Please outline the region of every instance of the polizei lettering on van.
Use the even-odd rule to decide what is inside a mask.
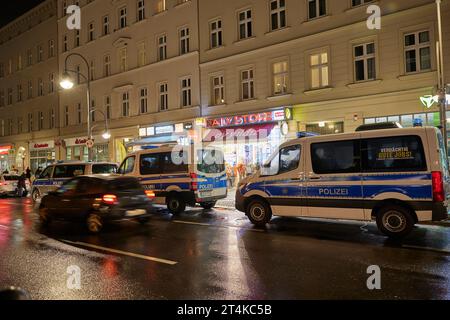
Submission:
[[[320,188],[319,191],[319,195],[328,196],[348,196],[349,194],[349,193],[348,189],[342,188]]]

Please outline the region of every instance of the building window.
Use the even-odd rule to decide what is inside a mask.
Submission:
[[[352,0],[352,7],[355,7],[363,5],[374,1],[372,0]]]
[[[111,75],[111,59],[110,55],[105,55],[104,58],[104,77],[107,77]]]
[[[273,94],[276,95],[282,95],[287,93],[288,89],[289,77],[288,64],[287,60],[282,62],[278,62],[273,64]]]
[[[122,116],[125,117],[129,116],[129,92],[124,92],[122,95]]]
[[[182,28],[179,32],[180,44],[180,55],[182,55],[188,53],[190,50],[190,31],[188,27],[184,27],[186,28]]]
[[[410,73],[427,71],[431,70],[431,50],[430,31],[421,31],[419,32],[412,33],[404,35],[405,55],[405,61],[406,73]]]
[[[27,50],[27,65],[28,67],[32,65],[33,63],[33,57],[32,52],[29,48],[29,50]]]
[[[372,43],[363,44],[354,46],[354,60],[355,80],[356,82],[361,81],[376,80],[375,50],[375,45],[372,41]]]
[[[127,48],[125,47],[119,49],[119,58],[120,72],[124,72],[127,71]]]
[[[42,62],[43,60],[43,48],[40,44],[37,48],[37,62]]]
[[[191,84],[191,78],[189,77],[190,78],[185,78],[181,80],[181,107],[188,107],[192,105],[192,101]]]
[[[34,114],[30,113],[28,115],[28,132],[32,132],[33,130],[33,115]]]
[[[50,110],[49,121],[49,128],[52,129],[55,127],[55,114],[54,109],[52,109]]]
[[[223,45],[223,36],[222,21],[223,20],[220,19],[213,21],[210,24],[210,34],[211,48],[215,48],[220,47]]]
[[[144,114],[148,112],[148,89],[146,88],[141,88],[140,91],[139,100],[140,110],[140,114]]]
[[[55,79],[54,77],[54,73],[50,73],[49,78],[49,93],[53,93],[55,88],[54,87],[54,83]]]
[[[44,128],[44,115],[42,111],[41,110],[38,114],[38,130],[43,130]]]
[[[138,44],[138,66],[141,67],[145,65],[146,65],[146,56],[145,43],[143,42]]]
[[[55,45],[54,40],[49,40],[48,49],[48,57],[51,58],[55,56]]]
[[[12,59],[9,59],[8,68],[8,75],[11,75],[13,71],[12,72],[13,68],[13,64]]]
[[[308,18],[310,19],[314,19],[326,15],[326,1],[328,0],[308,0]]]
[[[328,52],[320,52],[322,53],[312,54],[310,57],[311,79],[311,88],[316,89],[330,86],[329,85],[329,67]]]
[[[69,126],[69,107],[67,106],[65,106],[64,111],[64,126],[67,126],[65,127]]]
[[[22,56],[20,53],[17,60],[17,71],[23,70],[22,69],[23,65],[22,64]]]
[[[145,19],[145,1],[143,0],[138,0],[137,5],[137,21],[141,21]]]
[[[20,83],[18,86],[17,84],[17,100],[18,102],[22,102],[23,97],[23,93],[22,86]]]
[[[67,5],[67,1],[63,1],[62,4],[62,17],[64,17],[67,13],[67,7],[68,9]]]
[[[105,110],[106,117],[108,120],[111,119],[111,100],[110,96],[107,96],[104,98]]]
[[[64,35],[63,38],[63,52],[67,52],[68,50],[68,40],[67,35]]]
[[[162,35],[158,37],[158,61],[162,61],[166,59],[167,59],[167,37],[166,35]]]
[[[33,97],[33,87],[32,82],[30,79],[28,82],[28,87],[27,98],[30,99]]]
[[[8,105],[12,105],[13,103],[13,90],[12,88],[8,88],[8,94],[7,101]]]
[[[82,122],[82,108],[81,103],[78,103],[77,106],[77,124],[81,124]]]
[[[247,69],[249,70],[245,70],[241,71],[241,100],[247,100],[254,99],[255,96],[254,91],[254,73],[253,69]]]
[[[79,47],[80,45],[80,32],[79,30],[75,30],[75,38],[74,45],[75,47]]]
[[[156,7],[156,13],[160,13],[166,10],[166,0],[157,0]]]
[[[12,119],[8,119],[8,129],[9,135],[12,135],[13,133],[13,121]]]
[[[18,129],[17,130],[18,134],[24,133],[23,132],[23,118],[21,117],[20,116],[17,120],[17,125]]]
[[[4,64],[2,63],[0,63],[0,78],[3,78],[5,76],[4,69]]]
[[[253,36],[252,17],[252,11],[253,10],[250,9],[239,12],[238,16],[239,20],[239,39],[241,40],[252,37]]]
[[[81,82],[81,68],[78,64],[76,67],[77,81],[78,86]]]
[[[127,11],[126,7],[124,7],[119,9],[119,29],[125,28],[127,25]]]
[[[109,17],[108,15],[103,17],[103,26],[102,31],[104,36],[109,34],[110,33],[109,22]]]
[[[220,105],[225,103],[225,95],[224,76],[222,75],[218,76],[216,76],[212,77],[212,103],[215,105]]]
[[[163,111],[168,110],[168,85],[167,83],[163,83],[159,85],[159,107],[160,111]]]
[[[89,22],[88,29],[88,41],[93,41],[95,38],[95,33],[94,24],[92,21],[90,24]]]
[[[285,0],[271,0],[270,3],[271,26],[272,31],[286,27],[286,13]]]
[[[94,60],[91,60],[90,63],[90,80],[93,81],[95,80],[95,64]]]
[[[43,96],[44,94],[44,84],[42,79],[38,79],[38,96]]]

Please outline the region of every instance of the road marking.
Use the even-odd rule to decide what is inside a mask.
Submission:
[[[257,229],[244,228],[242,227],[227,225],[218,225],[203,223],[192,222],[179,220],[174,220],[173,223],[185,224],[190,225],[202,226],[220,228],[228,228],[242,230],[258,232],[265,232],[265,230]]]
[[[205,223],[201,223],[185,221],[177,220],[173,220],[175,221],[171,221],[175,223],[186,224],[192,225],[205,226],[213,226],[213,225]]]
[[[154,257],[137,254],[120,250],[99,246],[87,243],[79,242],[75,242],[67,240],[60,240],[63,242],[74,245],[87,247],[90,248],[97,249],[102,251],[114,253],[116,254],[128,256],[145,260],[161,263],[169,265],[175,265],[179,263],[174,261]]]
[[[440,249],[429,247],[424,247],[409,245],[402,245],[401,247],[403,248],[412,249],[428,251],[432,251],[442,253],[449,254],[450,256],[450,250]]]

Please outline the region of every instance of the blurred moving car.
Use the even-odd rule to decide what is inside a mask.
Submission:
[[[89,162],[59,162],[45,168],[42,172],[33,182],[31,193],[33,201],[38,201],[41,197],[49,192],[54,191],[64,183],[71,178],[83,175],[102,174],[112,174],[117,172],[118,167],[116,163],[101,162],[97,163]]]
[[[18,185],[18,184],[20,177],[18,174],[4,174],[0,175],[0,196],[19,196]],[[25,196],[30,192],[31,188],[30,182],[26,179],[26,191],[21,196]]]
[[[148,222],[149,215],[153,213],[152,199],[154,196],[153,192],[145,191],[137,179],[132,177],[124,177],[116,175],[106,175],[100,175],[82,176],[71,179],[67,181],[58,189],[43,197],[39,207],[39,217],[42,224],[47,225],[53,220],[59,220],[78,221],[85,222],[89,231],[93,233],[99,233],[105,222],[116,220],[131,219],[135,219],[142,223]]]

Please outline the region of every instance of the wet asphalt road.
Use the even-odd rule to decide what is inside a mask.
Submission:
[[[0,287],[12,285],[26,289],[33,299],[450,299],[450,224],[418,226],[411,235],[401,243],[393,243],[378,233],[374,224],[351,222],[276,218],[266,230],[254,229],[242,214],[232,210],[216,209],[209,212],[195,207],[182,215],[174,217],[162,209],[145,225],[130,221],[108,225],[100,235],[89,235],[83,225],[55,222],[47,230],[40,226],[30,199],[0,199]],[[367,267],[377,264],[381,270],[381,290],[369,290],[366,284],[368,276]],[[67,289],[67,268],[74,265],[81,269],[81,290]]]

